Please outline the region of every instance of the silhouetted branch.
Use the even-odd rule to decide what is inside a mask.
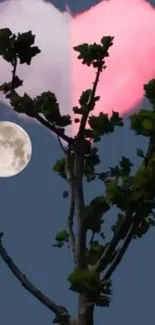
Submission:
[[[73,144],[74,141],[73,138],[66,135],[61,132],[62,131],[56,128],[56,127],[52,125],[46,120],[37,113],[35,111],[33,117],[37,120],[43,125],[49,129],[53,132],[59,137],[65,141],[70,144]]]
[[[119,265],[126,251],[130,244],[133,237],[133,232],[134,226],[132,225],[128,232],[128,233],[121,248],[119,250],[117,254],[109,268],[105,273],[102,279],[105,280],[109,279],[115,270],[118,265]]]
[[[59,141],[60,139],[60,138],[67,142],[69,144],[73,144],[74,141],[73,138],[70,137],[64,134],[56,127],[50,123],[41,116],[36,112],[33,112],[31,117],[35,118],[38,121],[43,125],[46,127],[58,136]],[[13,62],[12,63],[13,68],[12,72],[11,89],[11,93],[13,93],[15,89],[14,88],[14,81],[16,76],[17,62],[18,64],[17,57],[15,57]]]
[[[75,237],[73,229],[73,220],[75,208],[74,195],[74,191],[72,181],[70,181],[71,185],[70,183],[70,204],[68,220],[68,230],[71,243],[71,245],[73,253],[73,257],[75,260]],[[75,262],[76,264],[76,261]]]
[[[93,108],[94,104],[94,99],[97,87],[99,80],[100,74],[102,71],[102,63],[101,64],[98,68],[96,73],[95,82],[94,80],[92,91],[90,97],[89,103],[88,103],[86,112],[84,113],[81,119],[79,130],[77,136],[78,137],[80,137],[83,133],[85,129],[86,124],[89,113],[94,107]]]
[[[71,158],[71,151],[69,147],[66,157],[66,160],[65,169],[68,185],[69,183],[70,199],[70,203],[68,219],[68,228],[69,236],[72,248],[73,253],[73,257],[75,260],[75,237],[73,229],[73,220],[75,209],[75,202],[74,193],[74,189],[73,178],[74,180],[73,168]]]
[[[7,252],[2,243],[2,239],[3,233],[0,233],[0,255],[11,271],[14,275],[19,281],[23,287],[27,290],[42,303],[54,313],[61,319],[63,324],[65,325],[69,325],[70,323],[70,316],[66,310],[64,307],[64,312],[60,306],[58,305],[52,300],[45,295],[30,282],[27,278],[20,270],[15,264],[12,259]]]
[[[124,218],[120,224],[116,233],[114,234],[112,239],[107,247],[99,259],[94,267],[94,270],[98,272],[102,272],[104,269],[106,265],[105,261],[107,260],[107,256],[115,249],[119,242],[121,237],[122,230],[127,222],[129,223],[128,228],[129,229],[132,223],[132,215],[133,213],[129,211],[127,211],[125,216],[124,217]],[[130,222],[128,221],[130,218]]]
[[[60,138],[60,136],[57,136],[59,144],[63,152],[66,154],[67,152],[66,148],[64,147]]]

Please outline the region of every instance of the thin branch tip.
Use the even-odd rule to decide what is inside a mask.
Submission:
[[[0,243],[1,245],[2,238],[4,234],[3,232],[0,232]]]

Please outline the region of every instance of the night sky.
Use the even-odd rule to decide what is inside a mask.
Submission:
[[[73,293],[68,290],[69,284],[66,280],[67,275],[72,271],[71,254],[65,249],[58,250],[53,248],[55,234],[66,226],[65,222],[68,209],[68,202],[62,199],[62,192],[67,189],[65,182],[56,174],[52,171],[52,167],[56,160],[62,157],[62,153],[55,138],[42,126],[22,121],[9,113],[7,120],[18,123],[27,131],[32,141],[33,153],[31,161],[27,168],[20,174],[12,178],[0,179],[0,208],[1,212],[0,231],[4,231],[4,244],[12,258],[31,281],[59,304],[65,305],[74,316],[76,312],[76,298]],[[155,242],[155,230],[151,229],[141,240],[133,241],[121,264],[113,276],[113,299],[110,308],[97,308],[95,314],[95,324],[104,324],[108,325],[116,323],[120,325],[140,324],[142,325],[153,324],[154,314],[154,300],[155,284],[154,280],[155,266],[155,256],[154,252]],[[53,315],[21,286],[10,272],[4,263],[0,258],[0,323],[5,325],[20,324],[24,325],[31,324],[51,324]],[[118,129],[116,133],[104,139],[100,145],[100,152],[103,159],[105,168],[118,162],[122,155],[129,157],[135,164],[135,168],[140,164],[135,152],[138,147],[146,148],[146,143],[142,137],[135,136],[129,129],[129,121],[126,117],[124,129]],[[78,1],[68,0],[67,4],[72,12],[81,12],[100,1]],[[95,187],[91,183],[86,186],[86,201],[90,200],[95,196],[103,193],[102,184],[97,182]],[[5,120],[6,105],[0,104],[0,120]],[[59,9],[63,10],[65,1],[61,0],[50,1],[55,4]],[[116,211],[114,208],[110,215],[110,223],[114,220]],[[149,107],[145,99],[142,106]]]

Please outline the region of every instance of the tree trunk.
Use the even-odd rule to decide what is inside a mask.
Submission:
[[[78,325],[94,325],[94,305],[89,303],[89,301],[86,295],[79,295],[79,302],[78,319]]]

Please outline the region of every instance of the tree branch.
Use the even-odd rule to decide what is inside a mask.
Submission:
[[[89,113],[94,107],[94,99],[97,87],[97,85],[99,81],[100,74],[102,71],[102,69],[103,65],[101,61],[101,64],[98,66],[96,74],[95,81],[94,81],[92,90],[89,102],[87,106],[87,110],[86,111],[83,115],[81,119],[81,121],[79,129],[77,136],[77,137],[81,137],[82,136],[85,129],[86,124]]]
[[[125,224],[128,222],[128,230],[129,232],[133,221],[132,217],[134,212],[128,211],[127,210],[126,215],[122,221],[116,233],[113,237],[107,248],[99,259],[94,267],[95,272],[96,271],[100,271],[102,272],[106,266],[105,263],[105,261],[107,257],[111,250],[115,249],[119,242],[120,241],[122,229],[123,229]],[[147,168],[147,167],[154,154],[155,150],[155,140],[154,136],[152,136],[149,141],[148,148],[145,156],[141,166],[139,167],[144,166]],[[124,249],[123,245],[122,247],[122,251],[119,251],[117,256],[116,257],[115,264],[117,261],[117,257],[119,261],[119,258],[123,259],[122,258],[124,254],[124,252],[121,258],[121,256],[122,253]],[[127,243],[130,237],[130,235],[129,238],[127,238],[126,237]],[[113,270],[112,264],[111,266],[111,270]],[[127,249],[126,247],[125,251]],[[138,173],[139,170],[137,172]]]
[[[115,249],[119,242],[121,237],[122,230],[128,221],[129,225],[128,224],[129,229],[132,223],[132,215],[133,213],[129,211],[127,211],[125,216],[118,228],[117,232],[113,236],[112,240],[111,241],[99,259],[96,264],[95,264],[93,269],[97,272],[102,272],[106,266],[106,264],[105,262],[107,259],[108,254],[112,252],[111,251]],[[130,219],[130,223],[129,221]]]
[[[69,184],[70,196],[70,203],[68,219],[68,229],[71,245],[73,253],[73,258],[76,265],[75,256],[75,237],[73,229],[73,219],[75,210],[75,206],[74,189],[74,184],[73,186],[74,177],[73,166],[71,154],[71,147],[69,146],[67,151],[65,151],[66,157],[65,171],[68,184]]]
[[[61,148],[65,155],[67,152],[67,151],[65,147],[64,147],[60,138],[60,136],[57,136],[59,144]]]
[[[75,208],[74,193],[74,191],[72,182],[71,180],[70,189],[70,204],[68,220],[68,229],[71,245],[73,253],[73,256],[74,262],[76,265],[75,254],[75,237],[73,229],[73,220]]]
[[[58,129],[54,126],[52,125],[46,120],[42,117],[36,112],[34,112],[33,117],[43,125],[53,132],[60,138],[67,142],[69,144],[73,144],[74,142],[73,138],[68,136],[65,134],[64,134]]]
[[[76,263],[77,268],[82,269],[86,267],[85,249],[86,245],[86,233],[87,231],[85,225],[85,206],[83,190],[83,160],[81,151],[76,148],[75,157],[75,163],[74,170],[75,170],[74,174],[75,176],[73,184],[74,188],[75,209],[76,213],[77,221],[77,236],[75,245]]]
[[[120,263],[126,251],[130,244],[133,237],[133,234],[134,226],[132,225],[128,232],[128,233],[121,248],[119,250],[115,258],[109,268],[105,273],[102,279],[104,282],[104,280],[108,280],[111,276],[115,270],[116,268]]]
[[[36,112],[32,112],[34,113],[30,116],[34,118],[38,121],[43,125],[53,132],[57,135],[59,140],[60,140],[60,138],[67,142],[69,144],[73,144],[74,142],[73,138],[71,137],[69,137],[61,132],[58,128],[53,125],[46,120]],[[16,75],[17,64],[18,62],[17,57],[15,57],[12,63],[13,68],[12,73],[11,88],[10,92],[13,93],[15,89],[14,88],[14,82]],[[29,117],[29,114],[27,114],[28,115]]]
[[[7,252],[2,243],[2,239],[3,233],[0,233],[0,255],[3,260],[7,265],[11,271],[14,275],[19,281],[24,288],[35,297],[43,304],[54,313],[61,319],[63,324],[65,325],[69,325],[70,323],[70,315],[66,312],[65,311],[63,312],[59,305],[58,305],[52,300],[45,295],[30,282],[27,278],[20,270],[15,264]]]

